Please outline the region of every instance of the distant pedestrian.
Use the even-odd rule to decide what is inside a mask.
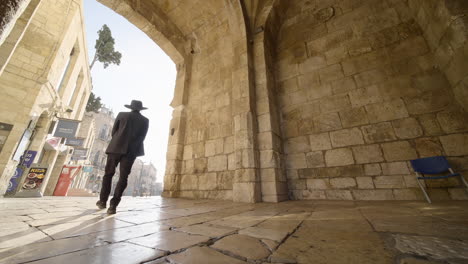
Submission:
[[[120,176],[114,191],[113,197],[110,202],[109,208],[107,211],[108,214],[115,214],[117,207],[121,200],[121,197],[127,185],[128,177],[136,157],[144,155],[144,149],[143,142],[146,136],[148,130],[149,122],[147,118],[140,114],[140,111],[148,108],[143,107],[142,101],[132,100],[130,105],[124,105],[133,111],[129,112],[120,112],[117,116],[112,131],[112,138],[106,151],[107,159],[100,195],[100,199],[96,204],[99,209],[105,209],[107,201],[109,197],[111,189],[112,177],[114,176],[117,165],[120,163]]]

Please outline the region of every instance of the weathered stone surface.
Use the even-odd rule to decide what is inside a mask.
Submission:
[[[417,157],[416,151],[415,151],[407,141],[397,141],[399,142],[385,143],[381,145],[384,153],[385,159],[388,161],[396,161],[407,160],[416,159]]]
[[[372,125],[364,126],[362,128],[363,135],[366,142],[367,143],[375,143],[380,142],[391,141],[396,140],[396,136],[392,127],[390,123],[388,122],[385,122],[376,124]]]
[[[354,196],[356,200],[393,200],[394,198],[392,191],[393,190],[352,190],[353,196]]]
[[[372,178],[373,177],[356,177],[356,181],[359,189],[374,189],[374,184]]]
[[[355,187],[356,185],[356,180],[353,178],[348,177],[346,178],[334,178],[330,179],[330,185],[334,188],[338,188],[338,189]]]
[[[324,132],[336,130],[342,128],[342,126],[338,113],[328,113],[326,114],[322,114],[314,119],[314,124],[316,128],[319,132]]]
[[[325,153],[325,157],[326,165],[330,167],[337,166],[342,166],[347,165],[354,164],[354,161],[351,149],[347,148],[342,148],[338,149],[335,149],[326,151]]]
[[[231,233],[235,231],[237,229],[227,227],[213,226],[208,225],[204,224],[200,224],[196,225],[187,226],[181,227],[176,230],[192,234],[213,237],[220,237]]]
[[[287,156],[287,159],[286,164],[288,168],[293,168],[297,169],[302,168],[307,168],[307,166],[306,155],[303,153],[299,153],[297,154],[291,154]]]
[[[369,176],[380,175],[382,172],[382,170],[379,164],[366,164],[365,166],[364,164],[364,169],[365,175],[371,175]]]
[[[256,227],[248,227],[250,228],[243,229],[239,231],[240,236],[241,235],[245,235],[261,239],[267,239],[272,240],[277,242],[281,242],[288,234],[288,232],[277,230],[264,228]]]
[[[219,156],[209,157],[208,159],[208,163],[207,168],[208,166],[208,171],[223,171],[227,170],[227,164],[228,166],[227,160],[227,156],[225,155],[217,155]]]
[[[372,163],[379,162],[383,161],[383,157],[382,152],[379,145],[375,144],[374,145],[358,146],[352,148],[355,159],[357,164]]]
[[[356,128],[351,128],[353,129],[346,129],[335,131],[330,133],[331,142],[333,147],[341,147],[353,145],[357,145],[364,144],[364,141],[360,129]]]
[[[407,117],[409,116],[404,103],[400,98],[396,100],[387,102],[378,103],[366,106],[366,110],[368,114],[369,122],[372,123],[376,123],[380,122],[393,120]]]
[[[310,168],[324,167],[325,165],[324,157],[322,151],[313,151],[315,152],[310,152],[306,154],[307,167]]]
[[[182,232],[170,231],[164,231],[147,236],[130,240],[130,242],[136,244],[165,251],[171,251],[171,252],[207,241],[209,238],[205,236],[195,235],[190,235]]]
[[[230,252],[233,254],[249,259],[254,260],[266,258],[270,253],[262,244],[258,239],[249,236],[243,235],[232,235],[224,238],[216,242],[216,243],[211,246],[219,250]]]
[[[382,173],[385,175],[398,175],[409,174],[409,170],[406,162],[392,162],[388,163],[381,163],[380,165],[382,169]]]
[[[352,197],[351,191],[347,190],[326,190],[325,192],[327,199],[332,200],[353,200],[353,195]]]
[[[285,146],[285,153],[289,153],[291,154],[296,153],[300,153],[309,152],[311,149],[308,139],[306,136],[305,136],[290,138],[286,141]]]
[[[374,184],[377,189],[385,189],[398,188],[402,188],[406,187],[402,176],[376,176],[374,179]]]
[[[396,136],[401,139],[406,139],[415,138],[423,135],[423,132],[421,127],[418,122],[415,118],[404,118],[406,119],[402,119],[394,121],[392,123]]]
[[[425,157],[438,156],[442,155],[443,150],[438,139],[436,138],[419,138],[414,140],[415,146],[418,153],[420,157]]]
[[[468,134],[451,134],[453,135],[448,135],[439,137],[446,154],[451,156],[455,156],[468,155]]]
[[[183,263],[204,264],[213,264],[224,263],[243,264],[248,263],[243,261],[230,257],[208,247],[194,247],[182,252],[177,254],[171,255],[167,258],[173,263]]]
[[[339,113],[343,127],[345,128],[363,125],[368,124],[369,122],[367,115],[367,113],[364,107],[360,107],[358,108],[353,108],[349,110],[340,111]]]
[[[330,180],[328,179],[307,179],[306,181],[307,189],[329,189],[330,187]]]
[[[331,143],[330,138],[328,133],[321,133],[319,134],[314,134],[309,136],[310,146],[310,147],[312,151],[325,150],[331,149]]]

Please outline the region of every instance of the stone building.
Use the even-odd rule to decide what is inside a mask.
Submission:
[[[462,0],[207,0],[202,1],[98,0],[126,18],[153,39],[175,62],[178,72],[172,105],[174,109],[171,123],[163,196],[235,200],[241,202],[277,202],[289,199],[378,200],[423,199],[408,162],[415,158],[438,155],[446,155],[454,168],[466,176],[468,168],[468,59],[467,26],[468,1]],[[468,199],[467,193],[452,180],[426,182],[434,199]]]
[[[6,10],[7,15],[1,13],[0,34],[0,97],[3,101],[0,105],[0,142],[1,146],[0,159],[0,194],[4,194],[10,179],[13,175],[21,155],[27,150],[38,152],[33,162],[48,164],[49,169],[41,187],[41,192],[46,195],[53,193],[57,179],[64,163],[69,161],[71,149],[52,138],[53,126],[59,118],[81,120],[90,91],[91,84],[85,40],[81,1],[26,0],[24,1],[8,1],[10,5],[1,5],[12,10]],[[10,23],[4,23],[8,19]]]
[[[130,174],[128,178],[128,184],[123,196],[144,196],[157,195],[156,189],[154,190],[152,189],[157,187],[156,185],[157,175],[157,171],[152,163],[145,164],[142,160],[137,158],[135,161]]]
[[[98,113],[92,112],[87,112],[85,115],[94,121],[94,129],[95,136],[94,141],[92,147],[90,151],[90,162],[93,167],[93,170],[90,174],[87,181],[86,188],[96,192],[100,191],[102,180],[103,175],[104,175],[107,156],[105,152],[110,141],[112,129],[115,119],[113,111],[107,107],[103,106]],[[118,171],[113,179],[114,184],[118,178]]]
[[[87,154],[86,159],[78,160],[71,162],[74,164],[83,166],[78,175],[74,178],[72,186],[73,189],[86,190],[87,184],[89,182],[89,178],[92,174],[93,166],[91,162],[91,151],[96,140],[96,127],[95,121],[91,113],[86,112],[83,117],[79,130],[77,134],[77,138],[81,138],[85,140],[84,141],[83,148],[87,149]],[[83,167],[92,167],[91,172],[89,172]]]

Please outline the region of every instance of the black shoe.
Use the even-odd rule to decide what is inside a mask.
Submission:
[[[106,203],[103,202],[99,200],[98,202],[97,200],[96,206],[100,209],[105,209],[106,207]]]
[[[116,214],[116,207],[114,206],[110,206],[107,211],[107,214]]]

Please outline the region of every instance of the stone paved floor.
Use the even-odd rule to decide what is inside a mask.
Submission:
[[[115,216],[109,216],[95,208],[96,198],[74,197],[47,197],[31,199],[0,199],[0,263],[36,263],[59,264],[85,263],[197,263],[201,264],[218,263],[383,263],[415,264],[430,263],[468,263],[468,202],[446,202],[429,205],[423,202],[363,202],[341,201],[292,201],[276,204],[245,204],[222,201],[152,198],[135,198],[125,197]]]

